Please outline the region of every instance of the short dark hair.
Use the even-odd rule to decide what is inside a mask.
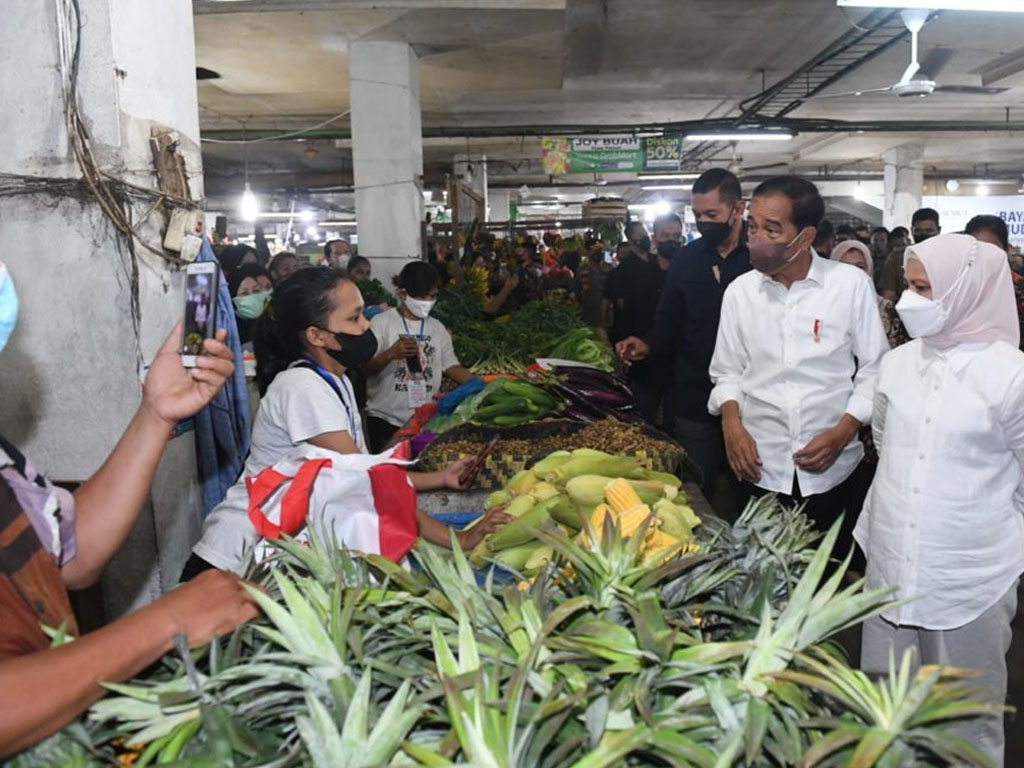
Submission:
[[[870,227],[866,224],[860,224],[855,227],[855,232],[858,232],[862,230],[867,231]]]
[[[343,239],[336,238],[327,241],[324,246],[324,257],[329,259],[331,252],[331,248],[334,243],[344,243],[349,246],[348,242]]]
[[[836,234],[840,236],[849,236],[856,234],[854,229],[851,225],[845,224],[841,224],[836,231]]]
[[[628,242],[631,238],[630,237],[630,232],[638,226],[644,226],[642,221],[634,219],[627,222],[624,229],[624,234]]]
[[[812,182],[797,176],[778,176],[762,182],[754,191],[753,197],[764,196],[785,196],[792,202],[792,220],[794,225],[801,230],[807,227],[817,227],[823,220],[825,213],[825,205],[818,189]]]
[[[695,182],[692,189],[692,194],[707,194],[718,189],[720,199],[728,205],[733,205],[742,199],[742,192],[739,180],[736,175],[726,169],[718,168],[712,168],[701,175]]]
[[[872,230],[871,234],[874,235],[880,233],[885,233],[888,238],[889,232],[884,226],[877,226]]]
[[[937,227],[940,226],[940,217],[938,212],[932,208],[923,208],[916,210],[912,217],[912,226],[921,221],[933,221]]]
[[[675,212],[671,212],[658,216],[654,221],[652,227],[653,231],[656,233],[659,228],[668,224],[674,223],[679,225],[682,229],[682,220]]]
[[[889,234],[889,238],[895,238],[900,237],[907,238],[910,234],[908,228],[901,226],[897,226],[892,229]]]
[[[835,229],[831,222],[823,219],[817,228],[817,234],[814,243],[815,247],[824,243],[835,235]]]
[[[346,270],[346,272],[350,273],[364,264],[369,267],[370,263],[369,259],[364,256],[354,255],[349,261]]]
[[[965,228],[965,233],[974,237],[978,232],[986,231],[995,235],[1000,242],[1004,250],[1009,250],[1009,233],[1007,224],[1005,220],[998,216],[992,215],[977,215],[970,220]]]
[[[436,269],[428,263],[423,261],[413,261],[405,265],[399,274],[393,278],[393,283],[397,289],[406,291],[410,297],[422,297],[427,295],[436,288],[440,286],[440,276]]]

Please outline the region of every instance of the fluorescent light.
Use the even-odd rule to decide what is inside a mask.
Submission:
[[[1018,0],[894,0],[890,2],[885,0],[837,0],[838,6],[855,7],[942,10],[982,11],[1003,12],[1024,12],[1024,5]]]
[[[793,134],[779,131],[742,131],[729,133],[698,133],[685,135],[685,140],[690,141],[787,141],[794,138]]]
[[[701,175],[696,173],[668,173],[666,174],[646,174],[638,176],[638,180],[642,181],[655,180],[696,180]]]
[[[239,209],[241,217],[244,221],[254,222],[258,217],[259,213],[258,202],[248,182],[246,182],[243,193],[241,197]]]
[[[647,185],[640,187],[644,191],[673,190],[688,190],[692,189],[692,185],[687,185],[679,184],[675,185],[671,184],[665,185]]]
[[[317,238],[317,229],[314,225],[307,228],[306,233],[307,237],[312,238]]]
[[[670,212],[671,208],[669,203],[664,200],[659,200],[650,207],[654,214],[661,216]]]
[[[323,221],[319,223],[321,227],[352,226],[356,226],[357,222],[354,220],[338,220],[334,221]]]
[[[299,216],[301,220],[305,222],[309,222],[314,220],[314,211],[307,209],[305,209],[300,212]]]
[[[991,192],[989,185],[981,184],[976,187],[975,191],[977,195],[982,196],[988,196]]]

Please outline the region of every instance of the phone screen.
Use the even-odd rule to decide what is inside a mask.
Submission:
[[[404,359],[409,373],[416,375],[423,373],[422,362],[418,353],[416,355],[407,357]],[[409,338],[414,338],[410,336]]]
[[[183,339],[181,355],[198,355],[203,353],[203,341],[214,336],[216,272],[197,272],[187,274],[185,290],[185,306]]]

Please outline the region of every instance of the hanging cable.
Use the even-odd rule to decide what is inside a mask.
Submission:
[[[341,119],[349,115],[352,110],[348,109],[318,124],[305,128],[280,134],[252,139],[228,139],[200,138],[203,143],[223,144],[250,144],[284,139],[299,136],[324,127]],[[245,121],[239,120],[243,125],[243,134],[245,129]]]

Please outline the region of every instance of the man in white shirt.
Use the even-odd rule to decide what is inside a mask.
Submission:
[[[726,291],[710,374],[714,387],[709,400],[710,413],[722,416],[723,434],[730,468],[745,485],[744,499],[773,491],[796,502],[807,501],[807,513],[819,528],[826,528],[845,510],[847,515],[836,554],[843,557],[853,544],[852,530],[871,479],[859,468],[864,451],[857,435],[861,425],[870,421],[878,364],[889,347],[879,316],[874,289],[867,275],[851,266],[818,257],[812,247],[825,209],[815,185],[798,177],[778,177],[762,183],[755,191],[750,205],[748,246],[753,270],[735,279]]]

